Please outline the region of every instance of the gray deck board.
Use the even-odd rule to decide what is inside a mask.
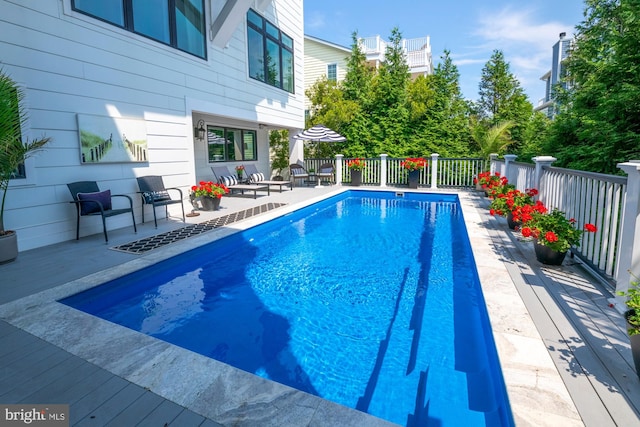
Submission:
[[[125,409],[107,423],[106,425],[115,427],[124,426],[137,426],[159,406],[160,406],[163,400],[160,396],[145,390],[138,387],[138,389],[124,396],[119,397],[125,399],[124,404],[131,403]],[[158,419],[155,425],[159,426],[163,426],[175,418],[175,414],[167,419]],[[142,393],[134,400],[129,400],[129,395],[134,395],[137,393]],[[123,392],[127,391],[132,386],[128,386]],[[117,401],[112,403],[117,405]],[[107,410],[113,410],[112,407]]]
[[[621,316],[608,307],[607,297],[611,294],[573,260],[566,260],[562,268],[544,266],[536,261],[531,249],[511,233],[495,229],[491,235],[509,251],[509,257],[514,260],[508,269],[565,383],[586,427],[623,426],[640,425],[640,390],[638,380],[629,358],[623,357],[616,345],[625,338],[620,328]]]
[[[175,403],[165,400],[157,406],[143,419],[136,424],[138,427],[147,426],[151,427],[156,426],[173,425],[177,426],[184,425],[199,425],[204,421],[204,417],[189,411]],[[184,412],[190,414],[190,419],[186,417],[178,424],[175,420]]]

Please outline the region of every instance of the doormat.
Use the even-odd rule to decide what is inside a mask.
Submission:
[[[285,203],[268,203],[251,208],[239,211],[203,222],[197,224],[193,224],[177,229],[135,241],[110,248],[114,250],[130,253],[139,254],[191,237],[196,236],[208,231],[218,228],[252,217],[286,205]]]

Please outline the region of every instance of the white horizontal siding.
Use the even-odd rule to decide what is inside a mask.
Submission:
[[[209,116],[217,114],[222,126],[233,122],[246,129],[261,123],[276,127],[301,128],[304,123],[303,38],[302,3],[295,0],[274,0],[259,12],[294,39],[296,79],[294,95],[248,78],[245,21],[240,24],[224,49],[213,47],[208,39],[208,60],[201,59],[71,10],[70,1],[4,0],[0,2],[0,47],[2,68],[24,86],[30,121],[29,137],[51,136],[53,141],[31,163],[28,182],[13,181],[7,197],[5,226],[18,231],[20,251],[75,238],[75,209],[65,183],[82,180],[96,180],[101,188],[127,194],[135,199],[137,219],[141,219],[141,208],[135,176],[163,175],[167,186],[180,186],[186,194],[197,178],[212,177],[201,142],[193,142],[192,109]],[[148,138],[148,163],[80,165],[77,113],[145,119]],[[268,169],[268,142],[266,130],[259,133],[259,163]],[[101,233],[101,222],[83,217],[81,234]],[[109,221],[110,228],[131,226],[123,215]],[[177,214],[180,208],[174,205],[171,213]],[[212,18],[207,14],[207,26]]]

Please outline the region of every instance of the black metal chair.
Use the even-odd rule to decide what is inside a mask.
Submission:
[[[186,222],[183,200],[183,194],[181,189],[176,187],[166,188],[161,176],[146,176],[144,177],[138,177],[137,180],[140,191],[142,202],[142,223],[145,223],[144,214],[144,205],[147,204],[152,205],[153,209],[155,227],[157,227],[156,207],[163,206],[165,207],[165,215],[168,219],[168,205],[175,204],[180,204],[182,208],[183,222]],[[179,193],[179,199],[173,199],[170,194],[169,190],[176,191]]]
[[[309,185],[309,180],[310,176],[306,169],[302,165],[298,164],[290,164],[290,176],[292,184],[292,190],[294,186],[296,179],[301,180],[307,180],[307,185]]]
[[[334,179],[335,172],[333,163],[324,163],[319,167],[319,171],[315,174],[318,181],[318,186],[323,179],[327,181],[331,184],[335,183],[335,177]]]
[[[128,195],[120,194],[111,194],[110,190],[101,191],[95,181],[82,181],[67,184],[74,200],[70,203],[76,204],[77,217],[76,240],[79,240],[80,216],[96,216],[101,215],[105,240],[108,244],[108,237],[105,218],[126,213],[131,213],[134,229],[137,234],[137,229],[133,209],[132,199]],[[129,204],[129,208],[124,208],[112,209],[112,199],[117,197],[126,198]]]

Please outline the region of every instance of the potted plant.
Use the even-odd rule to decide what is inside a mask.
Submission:
[[[4,212],[9,182],[25,159],[41,148],[50,141],[49,137],[23,142],[21,135],[22,125],[27,121],[27,115],[21,104],[24,95],[21,89],[4,71],[0,69],[0,189],[2,196],[0,207],[0,263],[14,260],[18,254],[17,235],[14,230],[4,230]]]
[[[219,184],[208,181],[200,181],[198,185],[192,186],[191,191],[193,198],[200,201],[203,210],[209,211],[212,210],[218,210],[220,205],[220,200],[222,196],[229,193],[229,189],[223,184]]]
[[[423,158],[407,158],[401,162],[401,167],[408,171],[408,178],[409,188],[417,189],[419,184],[419,179],[420,171],[424,169],[427,165],[427,161]]]
[[[516,189],[510,184],[506,184],[505,191],[498,191],[491,202],[490,207],[490,215],[506,216],[509,228],[514,229],[520,225],[522,221],[521,217],[525,215],[527,219],[530,219],[531,207],[535,206],[534,198],[539,192],[535,189],[528,189],[524,192]],[[541,206],[542,202],[536,202]]]
[[[497,186],[504,185],[508,183],[507,177],[501,177],[500,172],[496,172],[492,175],[490,171],[480,173],[474,180],[474,183],[482,189],[486,193],[484,194],[488,196],[491,189]]]
[[[239,165],[235,167],[236,173],[239,181],[241,181],[243,177],[244,169],[245,169],[243,165]]]
[[[585,225],[583,230],[576,228],[576,219],[567,219],[564,213],[555,208],[550,212],[540,204],[540,207],[529,214],[531,218],[524,222],[521,232],[524,237],[535,237],[534,246],[537,260],[545,264],[554,265],[561,265],[568,249],[579,244],[583,231],[591,232],[597,231],[595,225],[589,223]]]
[[[631,282],[629,288],[625,291],[621,291],[616,294],[627,298],[626,303],[627,310],[625,311],[624,316],[626,321],[627,331],[630,339],[632,354],[637,375],[640,379],[640,281],[636,280]]]
[[[366,164],[364,160],[360,158],[356,158],[348,161],[347,166],[351,173],[351,185],[357,186],[361,185],[362,181],[362,172],[366,166]]]

